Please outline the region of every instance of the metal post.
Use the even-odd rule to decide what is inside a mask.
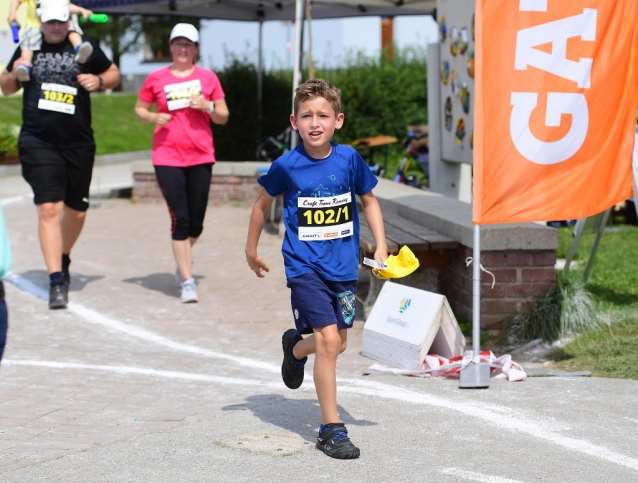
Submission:
[[[295,23],[295,37],[294,56],[293,79],[293,90],[292,97],[294,110],[294,97],[296,88],[300,85],[301,81],[302,67],[301,63],[302,59],[303,23],[304,5],[304,0],[296,0]],[[296,132],[291,132],[290,148],[292,151],[298,144],[298,138]]]
[[[474,225],[473,240],[473,259],[472,263],[473,267],[473,347],[472,362],[467,366],[461,370],[459,384],[459,388],[485,388],[489,387],[490,377],[490,366],[487,364],[480,364],[480,304],[481,296],[480,255],[480,225]]]
[[[263,21],[259,20],[258,41],[258,61],[257,84],[257,98],[258,108],[257,117],[258,121],[257,132],[257,138],[260,143],[262,139],[263,102]]]
[[[597,235],[593,246],[590,255],[584,274],[583,279],[583,284],[586,284],[590,273],[592,268],[596,253],[607,224],[612,209],[610,208],[600,215],[599,214],[597,229]]]
[[[480,361],[480,304],[481,299],[480,295],[481,286],[480,263],[480,225],[474,225],[473,238],[473,322],[473,363],[478,364]]]

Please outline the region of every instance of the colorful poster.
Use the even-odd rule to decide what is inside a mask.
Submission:
[[[586,218],[633,196],[632,167],[638,92],[638,4],[635,0],[478,0],[476,16],[476,74],[474,162],[474,224],[486,224]]]

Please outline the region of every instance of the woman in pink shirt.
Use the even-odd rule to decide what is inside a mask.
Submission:
[[[181,301],[185,303],[198,301],[195,281],[191,274],[192,254],[191,250],[201,233],[207,205],[215,153],[210,121],[216,124],[225,124],[230,116],[222,87],[216,74],[194,64],[199,48],[199,33],[193,25],[181,23],[173,27],[169,42],[173,61],[172,65],[155,71],[148,76],[141,88],[134,112],[141,122],[156,124],[152,149],[152,159],[158,183],[168,206],[171,218],[172,246],[177,265],[176,276],[182,287]],[[149,110],[156,103],[156,113]]]

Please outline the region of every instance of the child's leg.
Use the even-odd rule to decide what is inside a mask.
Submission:
[[[70,42],[74,48],[77,47],[82,44],[82,39],[81,35],[77,32],[69,30],[68,34],[68,38]]]
[[[336,423],[340,422],[336,404],[336,361],[346,342],[346,329],[339,331],[336,324],[323,327],[314,329],[314,334],[302,341],[298,342],[293,350],[293,356],[297,346],[308,340],[305,350],[314,350],[315,356],[313,375],[317,394],[322,414],[323,424]]]
[[[30,66],[32,66],[33,52],[33,50],[29,49],[22,49],[21,52],[20,63]]]

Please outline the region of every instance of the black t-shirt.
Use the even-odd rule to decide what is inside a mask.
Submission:
[[[107,70],[112,64],[94,40],[86,39],[93,45],[93,53],[84,65],[74,62],[74,48],[67,38],[64,42],[57,44],[49,44],[43,40],[41,50],[33,52],[33,66],[29,82],[23,82],[23,123],[20,134],[20,141],[39,141],[58,146],[78,146],[94,144],[93,131],[91,127],[91,114],[90,95],[78,82],[77,75],[83,73],[100,74]],[[6,69],[11,69],[14,63],[21,55],[21,49],[17,48]]]

